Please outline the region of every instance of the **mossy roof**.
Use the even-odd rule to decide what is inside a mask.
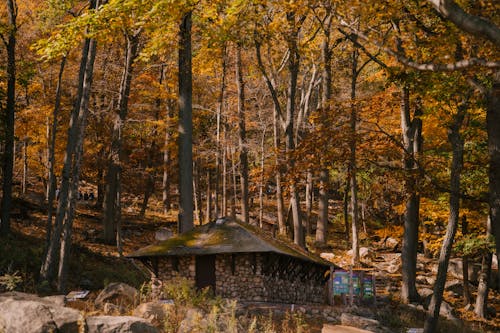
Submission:
[[[168,256],[200,255],[242,253],[271,252],[326,266],[334,265],[319,257],[292,244],[272,238],[259,229],[235,220],[226,218],[217,220],[207,224],[199,226],[188,232],[140,249],[127,256],[132,258]]]

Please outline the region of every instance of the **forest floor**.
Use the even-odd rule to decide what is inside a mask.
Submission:
[[[147,272],[139,265],[131,260],[119,255],[116,246],[102,244],[101,212],[94,208],[95,201],[79,201],[74,227],[69,279],[68,285],[71,290],[91,289],[90,300],[95,298],[100,289],[111,282],[124,282],[139,288],[151,278]],[[12,221],[12,236],[0,239],[0,273],[8,273],[19,277],[17,290],[50,294],[50,289],[40,290],[37,279],[45,242],[46,211],[37,199],[32,198],[16,199]],[[377,278],[377,293],[384,306],[361,305],[355,312],[366,313],[376,317],[385,326],[395,328],[400,333],[404,327],[423,327],[425,313],[413,307],[399,304],[400,272],[383,272],[374,258],[394,258],[397,254],[397,247],[392,251],[377,249],[373,241],[365,237],[364,246],[371,248],[374,264],[366,263],[367,270]],[[122,213],[123,249],[124,255],[155,242],[155,232],[160,228],[167,228],[175,231],[177,216],[175,212],[166,216],[160,213],[148,212],[144,218],[138,215],[134,205],[130,205]],[[500,332],[500,294],[492,290],[489,295],[491,311],[496,311],[497,316],[490,316],[488,320],[477,320],[471,312],[464,309],[463,298],[458,290],[447,290],[444,299],[452,306],[454,315],[466,324],[458,327],[446,322],[442,326],[441,332],[455,331],[460,332]],[[341,229],[332,228],[329,248],[313,249],[323,253],[330,253],[334,262],[344,268],[349,261],[348,244]],[[321,326],[320,322],[309,322],[310,332],[318,332]],[[92,301],[81,305],[83,310],[92,310]],[[313,246],[312,239],[308,239],[308,243]],[[336,305],[341,310],[344,305]]]

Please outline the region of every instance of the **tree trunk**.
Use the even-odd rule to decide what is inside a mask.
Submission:
[[[350,183],[350,176],[348,172],[346,179],[343,201],[343,211],[345,230],[345,236],[346,242],[349,242],[350,238],[350,234],[349,213],[349,203]]]
[[[244,223],[249,223],[249,199],[248,188],[249,184],[248,175],[248,151],[246,139],[245,103],[245,84],[242,71],[241,45],[238,44],[236,52],[236,81],[238,93],[238,108],[239,130],[239,139],[240,161],[240,174],[241,196],[241,215]]]
[[[211,221],[212,217],[212,205],[213,207],[212,198],[211,170],[207,170],[206,175],[206,185],[207,183],[206,192],[206,209],[205,222],[208,223]]]
[[[488,253],[483,255],[482,262],[481,270],[479,274],[479,284],[478,284],[476,301],[474,309],[474,313],[480,318],[485,319],[489,289],[489,279],[491,275],[492,265],[492,254],[488,252]],[[487,227],[487,236],[492,235],[492,229],[491,220],[488,216]]]
[[[166,122],[165,129],[165,137],[163,157],[163,168],[162,189],[163,191],[162,196],[162,200],[164,208],[164,214],[167,214],[171,207],[170,184],[170,172],[169,174],[170,166],[170,147],[171,135],[170,131],[171,109],[169,103],[167,106]]]
[[[280,235],[287,235],[287,230],[284,213],[284,204],[282,187],[281,183],[282,169],[281,157],[282,153],[280,152],[281,148],[279,121],[278,113],[275,107],[274,114],[274,120],[273,124],[274,132],[274,145],[276,153],[276,172],[275,176],[276,186],[276,202],[277,210],[278,230]]]
[[[226,48],[225,44],[223,48],[222,63],[222,74],[220,91],[219,100],[219,105],[217,111],[217,130],[216,137],[217,135],[216,158],[216,169],[215,192],[215,216],[216,218],[220,217],[220,210],[221,206],[219,205],[221,197],[221,157],[222,153],[221,130],[221,123],[223,116],[223,110],[225,97],[226,83],[225,81],[226,77]],[[224,211],[222,215],[225,215]]]
[[[3,156],[2,174],[3,178],[0,224],[1,234],[5,235],[10,233],[10,215],[12,203],[12,188],[13,174],[14,152],[14,137],[15,107],[16,91],[15,93],[16,77],[16,55],[15,57],[17,25],[16,23],[17,15],[17,6],[15,0],[7,0],[8,21],[9,31],[7,41],[4,40],[7,51],[7,97],[5,111],[5,125],[4,129],[5,141]]]
[[[487,96],[487,118],[486,116],[488,139],[489,165],[489,194],[490,216],[492,228],[496,242],[496,250],[497,258],[500,258],[500,71],[494,74],[493,85]],[[497,276],[497,285],[500,289],[500,269]]]
[[[471,303],[472,305],[472,299],[470,290],[469,285],[469,276],[468,271],[469,267],[468,262],[468,257],[467,255],[463,255],[462,259],[462,263],[463,271],[462,269],[463,277],[463,290],[464,302],[466,309]],[[462,218],[462,235],[465,237],[468,233],[468,224],[466,215],[464,214]]]
[[[464,141],[460,134],[460,131],[467,108],[467,102],[458,107],[454,122],[450,127],[448,137],[453,149],[451,166],[450,185],[450,195],[449,204],[450,208],[448,225],[439,256],[438,269],[434,290],[429,307],[427,316],[424,327],[424,333],[432,333],[436,331],[446,280],[448,265],[454,239],[458,224],[460,203],[460,180],[463,163],[463,155]]]
[[[114,116],[115,118],[112,133],[111,146],[108,158],[109,163],[108,167],[103,217],[104,241],[107,244],[113,244],[116,240],[115,229],[119,221],[121,215],[119,198],[121,197],[119,180],[121,177],[121,165],[122,133],[126,120],[128,112],[128,106],[134,61],[138,54],[139,31],[133,35],[125,34],[126,44],[124,67],[121,80],[120,86],[118,106],[118,111]]]
[[[50,244],[42,263],[40,271],[40,281],[47,281],[52,284],[54,278],[61,242],[61,235],[63,227],[63,221],[67,211],[70,191],[71,171],[73,160],[73,156],[76,149],[78,130],[79,115],[81,108],[85,79],[86,80],[86,68],[90,57],[95,50],[91,52],[91,45],[94,49],[96,44],[89,39],[86,39],[83,47],[81,60],[78,79],[78,90],[76,99],[73,110],[71,114],[70,125],[68,129],[68,136],[61,178],[61,182],[54,229],[51,237]]]
[[[331,7],[327,5],[327,15],[324,22],[323,31],[324,35],[321,47],[323,64],[322,73],[322,90],[321,103],[322,108],[321,112],[322,126],[329,124],[326,119],[330,109],[330,101],[332,93],[331,62],[332,53],[330,49],[330,33],[332,18]],[[316,241],[321,244],[326,244],[328,231],[328,206],[329,198],[328,193],[330,181],[329,176],[329,172],[326,166],[330,162],[321,156],[320,159],[321,171],[320,169],[319,200],[318,206],[319,214],[316,232]]]
[[[178,148],[179,162],[179,194],[180,192],[178,232],[183,233],[189,231],[194,228],[193,217],[193,186],[192,182],[193,174],[192,131],[192,70],[191,35],[192,13],[188,12],[184,16],[180,25],[179,40],[179,52],[178,63],[179,71],[178,75],[179,93],[179,144]]]
[[[28,146],[28,139],[30,138],[25,137],[23,140],[23,168],[22,187],[22,194],[25,195],[27,191],[27,186],[28,168],[28,154],[27,150]]]
[[[306,213],[305,228],[306,236],[311,234],[312,232],[311,222],[312,218],[312,208],[313,194],[312,196],[313,190],[313,176],[312,172],[309,168],[306,173],[306,188],[305,192],[306,208]]]
[[[237,184],[236,169],[234,153],[233,149],[232,148],[230,152],[231,170],[232,170],[231,175],[232,184],[231,189],[231,215],[234,219],[236,217],[236,213],[237,193]]]
[[[49,140],[48,169],[48,182],[49,186],[48,193],[48,206],[46,230],[46,242],[45,253],[48,250],[52,233],[53,202],[54,201],[57,184],[54,173],[55,157],[55,146],[57,130],[57,122],[61,101],[61,90],[62,78],[66,62],[66,57],[64,56],[61,61],[55,95],[55,100],[52,121],[52,125],[51,136]]]
[[[73,142],[68,141],[68,146],[74,143],[73,149],[67,149],[67,151],[71,150],[72,156],[70,165],[63,165],[72,171],[68,172],[71,176],[71,184],[69,190],[69,200],[67,209],[59,209],[64,207],[58,206],[58,217],[62,221],[65,216],[60,251],[57,288],[59,292],[66,293],[66,286],[72,237],[72,227],[76,202],[76,198],[78,191],[81,161],[83,156],[83,148],[88,108],[93,77],[94,64],[96,52],[96,39],[91,39],[89,45],[88,59],[85,64],[84,77],[80,101],[77,103],[78,107],[78,116],[76,124],[75,138]],[[99,0],[97,0],[94,8],[99,8]],[[70,180],[63,178],[63,183]],[[65,215],[64,210],[67,210]]]
[[[285,131],[285,144],[287,156],[287,165],[288,169],[295,173],[295,160],[291,155],[295,149],[294,134],[294,125],[295,103],[296,90],[298,74],[300,64],[300,60],[297,42],[298,40],[298,30],[295,15],[292,11],[286,14],[288,24],[293,29],[286,39],[289,52],[288,63],[287,65],[289,73],[288,82],[288,88],[286,108]],[[300,198],[298,192],[295,178],[292,176],[289,181],[290,201],[292,209],[294,243],[303,248],[305,247],[305,237],[301,219]]]
[[[403,140],[403,168],[406,173],[405,187],[404,191],[407,196],[405,213],[404,218],[404,229],[402,251],[402,288],[401,297],[403,303],[410,303],[418,300],[419,296],[416,287],[416,272],[417,258],[418,236],[420,196],[418,194],[418,175],[414,175],[418,168],[417,159],[421,152],[422,138],[421,139],[422,126],[420,104],[418,101],[414,111],[413,120],[410,114],[410,96],[408,85],[404,85],[402,89],[401,100],[401,125]]]
[[[259,196],[259,224],[260,228],[263,228],[264,203],[264,197],[265,175],[265,143],[266,133],[266,129],[264,126],[262,133],[262,135],[260,145],[260,155],[261,153],[260,162],[260,173]]]
[[[351,219],[352,237],[352,250],[353,254],[352,259],[352,265],[354,266],[358,265],[360,261],[359,254],[359,242],[358,235],[359,237],[358,224],[359,226],[358,215],[357,188],[357,179],[356,175],[357,171],[356,158],[356,150],[357,142],[356,144],[357,112],[357,107],[355,102],[356,96],[357,77],[359,73],[357,67],[359,54],[356,47],[352,53],[352,66],[351,89],[351,104],[350,127],[350,141],[349,145],[350,147],[349,170],[348,172],[350,179]]]

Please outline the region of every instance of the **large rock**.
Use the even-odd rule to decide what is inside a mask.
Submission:
[[[141,318],[130,316],[92,316],[86,318],[87,333],[159,333],[159,330],[145,320]]]
[[[449,260],[448,271],[448,275],[454,278],[463,279],[463,262],[461,258],[453,258]],[[478,282],[478,276],[481,268],[480,264],[469,262],[468,269],[469,281],[473,283]],[[433,272],[437,274],[437,266],[433,267]]]
[[[373,260],[375,257],[376,259],[376,254],[372,249],[365,247],[360,247],[359,249],[359,253],[360,259],[369,260]],[[352,249],[348,251],[347,252],[346,254],[352,257],[353,253]]]
[[[95,301],[96,307],[101,308],[103,307],[105,303],[111,303],[116,305],[125,307],[135,305],[139,298],[139,294],[138,290],[125,283],[110,283],[97,297]]]
[[[22,295],[18,294],[10,298],[3,295],[0,299],[0,332],[17,333],[38,333],[53,332],[68,333],[79,332],[79,325],[82,321],[82,316],[78,310],[62,307],[50,300],[45,300],[33,295],[26,294]]]
[[[141,303],[133,312],[133,316],[140,317],[145,319],[150,322],[154,325],[157,325],[164,321],[171,309],[175,305],[171,304],[167,304],[160,302],[150,302],[146,303]]]

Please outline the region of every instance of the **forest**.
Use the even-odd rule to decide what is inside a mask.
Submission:
[[[391,238],[398,239],[400,256],[398,303],[411,304],[423,300],[418,290],[420,255],[437,263],[432,294],[426,312],[424,332],[436,332],[441,304],[445,298],[450,258],[462,258],[464,267],[462,307],[467,309],[464,316],[500,329],[492,310],[500,311],[500,275],[498,267],[500,248],[500,2],[493,0],[406,0],[400,1],[338,0],[4,0],[0,5],[0,156],[1,160],[0,289],[18,270],[29,291],[42,288],[64,293],[74,287],[72,277],[72,249],[91,233],[97,233],[95,246],[119,258],[137,249],[130,244],[132,218],[151,228],[166,226],[179,235],[222,216],[232,216],[311,252],[350,252],[347,267],[365,267],[360,249]],[[37,255],[27,264],[5,254],[26,251],[16,240],[27,225],[23,220],[37,220]],[[478,281],[469,289],[467,263],[479,266]],[[95,220],[97,227],[81,225],[85,216]],[[155,240],[142,239],[143,246]]]

